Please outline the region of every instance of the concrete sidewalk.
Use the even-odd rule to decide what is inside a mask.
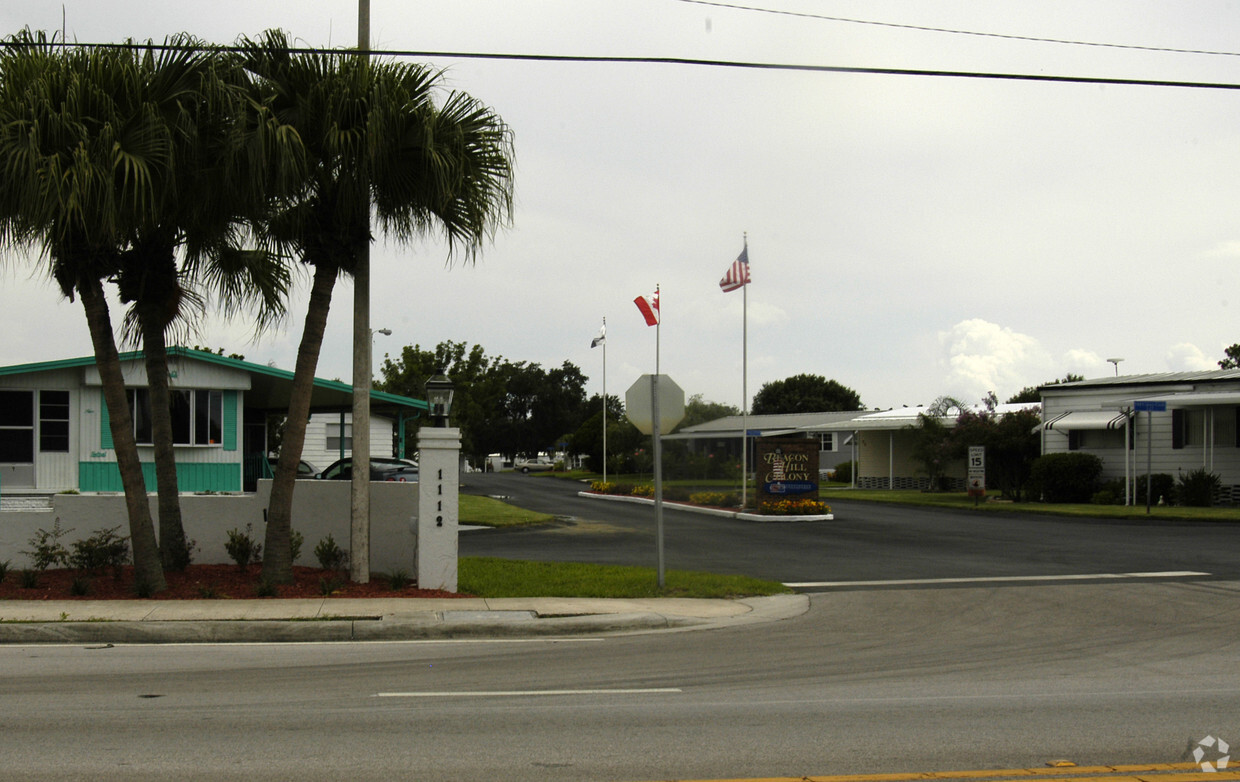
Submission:
[[[369,599],[326,598],[296,599],[65,601],[0,601],[0,644],[70,643],[176,643],[390,641],[434,639],[548,637],[588,634],[609,634],[713,628],[774,621],[798,616],[809,610],[808,596],[798,594],[728,600],[664,598],[638,599],[551,598]]]

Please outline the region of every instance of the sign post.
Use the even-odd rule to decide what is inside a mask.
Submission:
[[[975,498],[975,505],[979,504],[981,498],[985,496],[985,446],[969,446],[967,455],[968,463],[967,474],[968,496]]]
[[[663,542],[661,432],[673,429],[684,418],[684,392],[669,376],[656,374],[641,376],[627,391],[625,396],[626,416],[638,430],[653,437],[654,498],[656,525],[656,552],[658,585],[661,590],[665,584]]]
[[[1147,413],[1146,435],[1147,439],[1147,515],[1151,514],[1152,474],[1152,412],[1166,412],[1166,401],[1148,401],[1136,400],[1134,404],[1134,411],[1139,412],[1143,411]]]

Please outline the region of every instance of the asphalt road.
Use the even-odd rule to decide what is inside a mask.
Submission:
[[[1198,571],[1223,579],[1240,578],[1240,511],[1236,523],[1126,522],[1060,518],[1021,513],[983,514],[833,500],[834,522],[750,523],[668,509],[664,511],[666,567],[676,569],[741,574],[788,582],[817,582],[1053,576],[1111,573]],[[655,566],[654,512],[651,507],[579,498],[582,485],[551,478],[507,473],[463,475],[463,492],[503,496],[520,507],[572,518],[558,524],[532,528],[468,531],[461,535],[460,550],[463,555]]]
[[[0,647],[0,768],[11,779],[375,779],[544,781],[706,779],[1038,767],[1063,758],[1083,765],[1179,762],[1189,744],[1210,735],[1240,742],[1240,584],[1213,581],[845,591],[815,595],[807,615],[763,626],[558,641],[206,646]]]

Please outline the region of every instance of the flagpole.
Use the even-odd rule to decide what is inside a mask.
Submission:
[[[603,323],[604,340],[602,344],[603,350],[603,428],[603,482],[607,483],[607,421],[606,408],[608,399],[607,396],[606,373],[606,350],[607,346],[606,342],[605,333],[606,320],[604,316]]]
[[[662,471],[659,394],[661,306],[659,285],[656,285],[655,300],[658,305],[658,317],[656,321],[656,372],[652,379],[651,400],[653,446],[654,496],[656,523],[657,584],[663,590],[665,583],[663,532]]]
[[[742,351],[743,355],[742,372],[742,511],[747,507],[748,459],[747,436],[747,302],[748,283],[743,286],[743,328]],[[747,231],[744,235],[744,247],[743,254],[747,257]]]

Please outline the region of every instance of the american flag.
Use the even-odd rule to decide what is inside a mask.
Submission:
[[[747,244],[741,253],[729,268],[719,284],[723,292],[731,292],[744,286],[751,281],[747,253]]]

